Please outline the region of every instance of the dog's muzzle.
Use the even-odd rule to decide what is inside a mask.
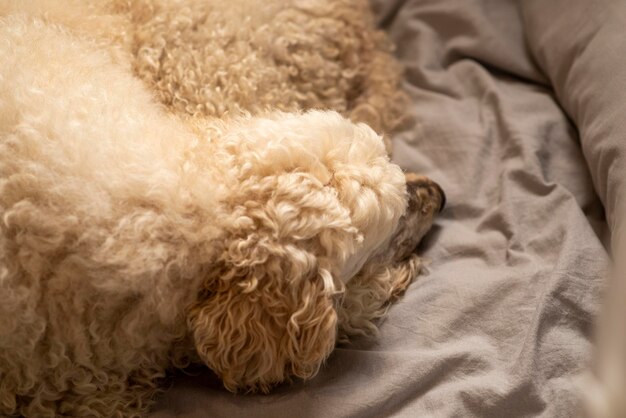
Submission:
[[[441,186],[427,177],[414,174],[415,173],[406,173],[407,188],[412,198],[409,199],[409,210],[419,210],[424,213],[429,211],[429,209],[436,209],[436,212],[441,212],[444,208],[446,204],[446,196]],[[411,205],[418,205],[421,207],[411,207]]]

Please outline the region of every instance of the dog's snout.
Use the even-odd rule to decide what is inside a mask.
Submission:
[[[427,177],[417,175],[413,173],[406,173],[407,186],[418,195],[426,196],[427,199],[437,205],[437,211],[440,212],[444,209],[446,202],[446,196],[441,186]]]

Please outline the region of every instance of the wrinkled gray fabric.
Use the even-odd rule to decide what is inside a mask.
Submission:
[[[398,44],[397,54],[407,68],[406,85],[414,100],[412,109],[420,124],[395,138],[394,158],[402,167],[430,175],[446,189],[448,206],[420,249],[432,261],[429,274],[420,276],[399,302],[392,307],[378,339],[338,348],[315,380],[279,388],[270,395],[236,396],[224,391],[209,373],[174,379],[173,385],[162,397],[152,417],[384,417],[503,417],[524,416],[573,417],[581,412],[575,383],[590,361],[593,316],[599,311],[600,295],[607,258],[603,242],[608,232],[601,205],[596,195],[576,129],[557,100],[550,85],[560,83],[550,48],[558,48],[559,35],[548,30],[562,30],[562,36],[573,36],[567,19],[554,29],[547,14],[576,13],[575,7],[612,1],[560,0],[562,9],[541,7],[545,0],[529,1],[522,11],[514,0],[379,0],[374,5],[380,21]],[[606,182],[601,158],[594,159],[594,140],[584,137],[585,153],[593,165],[594,180],[601,190]],[[557,90],[560,99],[567,96],[567,91]],[[569,115],[577,122],[578,113]]]

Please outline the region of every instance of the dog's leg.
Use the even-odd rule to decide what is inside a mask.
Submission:
[[[390,52],[378,50],[372,52],[367,66],[368,70],[362,83],[362,94],[354,101],[353,106],[348,113],[349,118],[355,122],[365,122],[377,132],[384,134],[385,144],[388,153],[391,154],[391,141],[389,134],[397,132],[411,125],[413,119],[407,110],[411,107],[409,95],[401,89],[402,69]]]

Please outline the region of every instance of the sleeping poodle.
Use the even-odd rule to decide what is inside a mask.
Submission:
[[[372,334],[388,303],[406,288],[422,267],[413,251],[445,203],[441,188],[425,177],[405,173],[389,161],[382,137],[358,118],[371,118],[381,131],[397,123],[394,109],[381,105],[368,86],[376,84],[376,59],[347,57],[343,48],[379,48],[372,39],[358,47],[348,33],[337,51],[313,52],[325,44],[308,44],[307,37],[324,36],[307,25],[298,25],[299,13],[285,16],[286,41],[278,39],[271,66],[281,66],[280,56],[295,60],[280,80],[262,72],[268,63],[261,46],[212,45],[200,60],[172,57],[177,41],[166,36],[175,23],[192,26],[180,36],[192,38],[194,22],[154,1],[143,11],[132,1],[94,2],[0,2],[0,263],[0,414],[31,416],[133,416],[145,414],[167,370],[201,362],[214,371],[229,390],[266,391],[279,382],[314,376],[337,342],[356,334]],[[257,53],[259,72],[257,81],[237,72],[237,62]],[[331,3],[322,1],[308,16],[332,27],[340,23],[325,18]],[[165,47],[151,70],[144,66],[149,43]],[[243,21],[252,28],[272,38],[273,24]],[[211,56],[225,59],[210,79],[206,79]],[[198,28],[198,37],[214,40],[226,35],[218,29],[210,33]],[[174,2],[189,14],[199,2]],[[216,16],[206,12],[201,23],[231,12],[219,8]],[[336,67],[318,62],[342,56]],[[330,69],[314,81],[318,66]],[[346,21],[365,18],[345,15]]]

